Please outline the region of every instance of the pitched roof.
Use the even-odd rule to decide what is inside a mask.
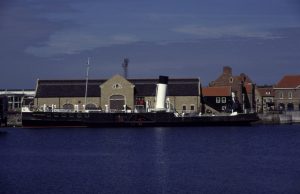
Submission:
[[[171,78],[173,79],[169,79],[167,89],[167,95],[170,96],[198,96],[199,94],[199,79],[197,78]],[[158,79],[128,79],[128,81],[132,82],[135,86],[135,95],[140,96],[155,96],[156,94],[156,84],[158,83]]]
[[[275,88],[295,88],[300,87],[300,75],[286,75],[276,84]]]
[[[244,73],[240,73],[242,74],[236,76],[232,75],[232,71],[230,67],[224,67],[222,74],[215,80],[210,83],[210,86],[229,86],[238,87],[238,86],[241,82],[248,83],[253,83],[249,76]]]
[[[43,97],[85,97],[85,88],[86,80],[39,80],[36,91],[36,97],[40,98]],[[169,79],[167,94],[169,96],[199,96],[199,79],[195,78],[189,78],[187,79]],[[158,83],[158,79],[129,79],[127,80],[135,85],[135,96],[156,96],[156,84]],[[100,85],[108,80],[88,80],[88,90],[87,97],[100,97],[101,95]]]
[[[207,87],[202,89],[203,93],[203,96],[231,96],[231,86],[217,86],[215,87]]]
[[[275,95],[274,93],[274,89],[271,87],[267,87],[269,88],[259,88],[257,89],[260,95],[260,96],[271,97]]]
[[[39,79],[36,93],[36,97],[83,97],[85,96],[85,92],[86,82],[85,80],[40,80]],[[90,97],[98,97],[101,95],[99,86],[106,80],[89,80],[88,85],[87,96]]]

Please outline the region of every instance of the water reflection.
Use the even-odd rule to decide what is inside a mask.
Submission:
[[[245,128],[228,128],[224,127],[214,128],[152,128],[134,129],[130,128],[114,129],[58,129],[40,130],[6,129],[9,133],[0,139],[0,193],[54,193],[127,193],[134,194],[153,193],[157,194],[164,193],[300,193],[299,184],[299,168],[300,133],[299,126],[285,125],[283,126],[261,126]]]
[[[166,139],[166,130],[168,130],[168,128],[155,128],[155,159],[155,170],[157,174],[157,178],[160,186],[161,192],[162,193],[167,193],[166,190],[168,183],[169,162],[169,160],[167,152],[165,151]]]

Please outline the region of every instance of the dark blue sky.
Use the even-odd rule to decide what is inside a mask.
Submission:
[[[205,85],[220,75],[223,66],[232,66],[234,74],[246,73],[258,84],[275,84],[284,74],[300,74],[300,1],[294,0],[194,0],[154,0],[148,1],[136,0],[3,0],[0,3],[0,60],[1,67],[0,88],[34,88],[37,79],[83,79],[85,74],[85,65],[87,58],[91,57],[91,78],[108,78],[116,74],[122,74],[121,64],[124,57],[129,57],[129,77],[134,78],[147,77],[154,78],[161,74],[173,77],[200,77]]]

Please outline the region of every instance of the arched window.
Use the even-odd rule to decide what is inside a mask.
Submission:
[[[74,110],[74,105],[69,103],[63,105],[63,109],[72,110]]]
[[[287,106],[287,110],[290,111],[294,111],[294,104],[292,103],[288,103]]]
[[[278,107],[279,110],[285,110],[285,104],[284,103],[280,103]]]
[[[85,108],[87,110],[96,110],[97,108],[98,107],[94,104],[90,103],[91,104],[87,104]]]
[[[122,110],[125,108],[123,107],[125,104],[125,97],[122,95],[112,95],[110,98],[110,109],[115,110]]]

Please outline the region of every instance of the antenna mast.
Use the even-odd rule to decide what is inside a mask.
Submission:
[[[86,80],[85,95],[85,107],[87,103],[87,98],[88,84],[89,71],[90,67],[90,58],[88,57],[87,63],[86,76]]]
[[[127,78],[128,76],[128,69],[129,59],[128,58],[124,58],[124,60],[122,64],[122,65],[124,72],[124,78]]]

